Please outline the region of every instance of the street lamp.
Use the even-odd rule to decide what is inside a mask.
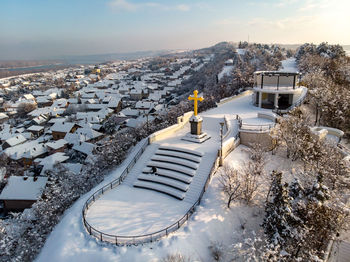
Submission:
[[[220,151],[219,166],[222,166],[223,164],[223,130],[224,122],[220,122],[220,136],[221,142]]]

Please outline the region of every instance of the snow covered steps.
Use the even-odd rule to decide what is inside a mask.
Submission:
[[[159,146],[158,150],[162,150],[171,151],[180,152],[188,154],[197,156],[202,157],[203,155],[203,153],[196,151],[188,149],[175,147],[169,146]]]
[[[182,191],[185,192],[188,190],[189,185],[178,181],[173,179],[160,176],[153,174],[141,174],[138,178],[138,180],[153,182],[169,186]]]
[[[156,155],[151,158],[152,161],[157,161],[161,162],[178,164],[195,170],[198,168],[198,164],[188,160],[179,158],[178,157],[162,156]]]
[[[177,157],[183,159],[189,160],[196,163],[200,163],[201,159],[201,157],[186,153],[174,151],[164,150],[158,150],[156,153],[156,155],[166,156],[173,157]]]
[[[184,200],[186,192],[187,192],[199,166],[203,155],[202,153],[184,148],[173,147],[169,146],[160,146],[153,156],[150,159],[146,166],[138,177],[136,182],[132,183],[136,187],[151,190],[166,194],[180,200]]]
[[[155,161],[151,161],[147,163],[148,168],[149,167],[162,168],[167,170],[171,170],[177,172],[193,177],[195,174],[195,170],[183,166],[175,163],[166,163]]]
[[[164,185],[150,182],[142,181],[137,181],[134,183],[134,187],[148,189],[162,193],[163,193],[176,198],[180,200],[183,200],[185,196],[185,193],[183,192]]]

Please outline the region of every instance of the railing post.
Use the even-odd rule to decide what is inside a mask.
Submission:
[[[166,235],[168,235],[168,230],[167,232],[168,229],[166,227]]]
[[[102,239],[102,231],[100,234],[100,241],[104,241]]]
[[[91,226],[89,226],[89,234],[91,235],[92,234],[91,230]]]
[[[115,244],[118,245],[117,235],[116,237],[115,235]]]

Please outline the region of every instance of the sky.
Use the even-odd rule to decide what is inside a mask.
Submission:
[[[23,59],[46,59],[69,55],[79,55],[117,53],[140,51],[175,49],[195,49],[210,46],[222,41],[245,41],[261,43],[267,43],[296,44],[308,42],[319,43],[324,41],[334,44],[350,44],[350,19],[348,14],[350,10],[350,1],[346,0],[194,0],[175,0],[171,1],[147,0],[0,0],[0,60]]]

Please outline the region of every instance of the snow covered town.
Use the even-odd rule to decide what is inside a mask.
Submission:
[[[311,48],[306,44],[293,53],[279,47],[258,44],[250,45],[245,42],[235,46],[231,44],[218,44],[214,48],[163,57],[114,62],[0,79],[1,125],[0,210],[2,225],[0,245],[4,251],[2,260],[10,261],[15,253],[18,261],[289,261],[342,261],[350,242],[350,235],[345,227],[339,225],[347,218],[348,195],[343,185],[347,185],[350,172],[350,153],[346,130],[334,125],[326,125],[327,112],[321,111],[317,91],[313,86],[315,75],[303,75],[302,54]],[[344,199],[331,202],[332,194]],[[311,242],[312,249],[303,246],[303,242]]]
[[[23,168],[22,173],[16,172],[25,178],[29,176],[42,176],[46,170],[52,169],[55,163],[60,163],[74,173],[78,175],[81,171],[82,165],[93,152],[106,135],[124,128],[133,128],[144,125],[160,115],[177,103],[177,98],[174,91],[183,80],[191,77],[191,71],[198,71],[211,57],[205,57],[200,59],[192,58],[178,59],[154,70],[148,69],[147,65],[149,61],[145,59],[129,62],[125,61],[92,67],[67,69],[54,72],[27,75],[0,80],[2,88],[0,101],[2,108],[1,116],[0,138],[2,146],[1,152],[11,161],[19,162]],[[44,182],[39,187],[29,179],[25,180],[11,174],[5,192],[13,191],[10,197],[7,193],[0,196],[4,203],[2,210],[21,210],[30,206],[39,195],[34,193],[46,186]],[[35,187],[32,192],[25,196],[15,188],[23,184]],[[7,177],[9,173],[2,169],[1,178]]]

